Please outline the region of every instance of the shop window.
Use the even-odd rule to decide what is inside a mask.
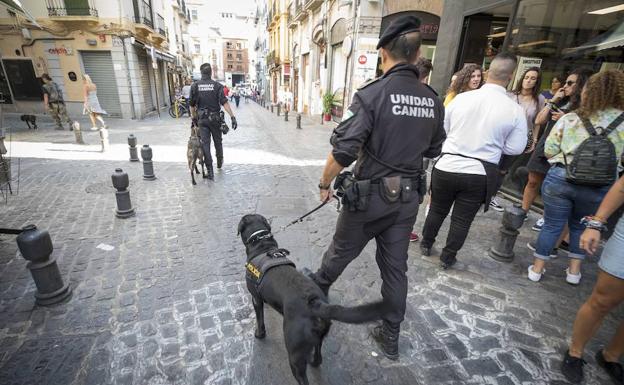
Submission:
[[[4,66],[9,83],[14,96],[15,100],[38,101],[43,100],[40,80],[36,77],[32,61],[29,59],[3,59],[2,62]]]
[[[197,21],[198,19],[198,13],[197,9],[191,9],[191,18],[193,21]]]

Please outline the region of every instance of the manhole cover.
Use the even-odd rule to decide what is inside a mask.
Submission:
[[[115,190],[112,186],[111,184],[102,182],[101,183],[97,183],[93,184],[90,185],[85,188],[86,193],[95,194],[110,194],[114,192]]]

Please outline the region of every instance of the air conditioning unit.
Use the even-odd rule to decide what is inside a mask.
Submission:
[[[21,30],[23,38],[26,40],[33,40],[30,30],[27,28],[22,28]]]

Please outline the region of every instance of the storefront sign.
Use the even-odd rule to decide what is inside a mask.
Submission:
[[[57,47],[48,49],[47,53],[54,55],[73,55],[73,48],[70,46],[60,46],[62,47]]]
[[[512,85],[511,89],[515,89],[518,82],[523,80],[521,78],[525,71],[532,67],[536,67],[540,68],[542,63],[542,58],[523,57],[519,56],[518,59],[518,64]]]

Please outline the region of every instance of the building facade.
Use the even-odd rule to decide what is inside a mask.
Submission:
[[[268,5],[266,1],[262,0],[256,0],[256,12],[254,20],[256,40],[254,42],[254,46],[255,70],[256,74],[255,83],[255,88],[260,94],[261,99],[267,102],[268,96],[270,93],[267,64],[266,58],[269,51],[269,46],[267,26]]]
[[[331,113],[335,120],[339,120],[357,88],[365,82],[378,76],[378,56],[376,47],[379,37],[392,20],[399,16],[410,14],[419,17],[422,21],[423,44],[422,55],[434,59],[443,0],[433,0],[339,1],[303,0],[281,1],[269,1],[268,30],[271,36],[269,51],[269,70],[274,102],[284,103],[291,109],[308,114],[321,114],[323,110],[323,97],[331,94],[332,104]],[[287,31],[283,30],[285,15]],[[283,11],[283,6],[287,6],[287,11]]]
[[[0,59],[1,67],[0,86],[5,102],[5,112],[43,113],[40,75],[47,72],[62,89],[69,113],[74,116],[82,113],[83,98],[82,85],[82,74],[88,74],[97,85],[100,103],[110,116],[128,118],[142,118],[149,113],[169,104],[174,80],[172,74],[188,71],[183,62],[178,62],[177,54],[170,54],[172,31],[182,28],[178,25],[189,17],[171,19],[173,6],[185,3],[177,0],[131,0],[118,2],[103,0],[22,0],[21,5],[36,19],[36,24],[9,9],[0,7],[0,26],[2,33],[0,40]]]

